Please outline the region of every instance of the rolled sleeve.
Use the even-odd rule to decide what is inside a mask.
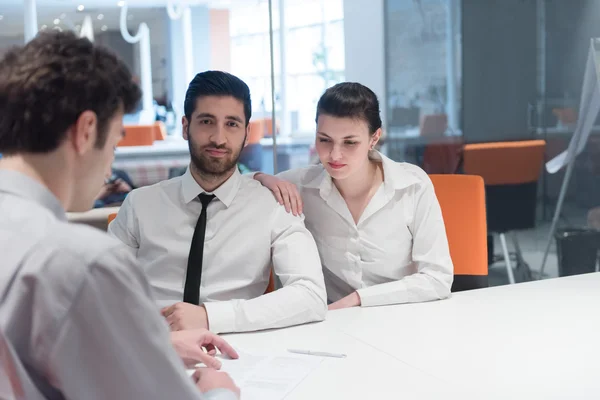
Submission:
[[[129,247],[135,249],[139,249],[139,243],[138,224],[133,205],[133,199],[136,194],[133,190],[125,199],[119,210],[115,219],[108,225],[108,234],[117,239]]]
[[[210,330],[218,333],[251,331],[283,327],[324,320],[327,310],[325,285],[318,251],[312,236],[304,225],[303,218],[286,213],[284,207],[276,206],[272,221],[271,248],[273,269],[282,283],[283,288],[250,300],[236,300],[204,303],[208,317]]]

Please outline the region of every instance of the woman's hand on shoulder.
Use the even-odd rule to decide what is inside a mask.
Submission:
[[[303,210],[303,203],[300,194],[296,185],[271,175],[258,172],[260,173],[255,174],[254,179],[258,181],[272,192],[280,204],[284,206],[287,212],[291,212],[293,215],[298,216],[302,214]]]

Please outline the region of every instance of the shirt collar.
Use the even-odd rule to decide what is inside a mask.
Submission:
[[[402,169],[399,168],[399,164],[377,151],[372,151],[370,158],[382,163],[384,174],[384,190],[387,195],[392,195],[397,190],[401,190],[419,183],[419,180],[412,174],[407,173]],[[320,193],[323,198],[327,198],[331,192],[333,184],[331,177],[323,167],[323,171],[306,184],[304,188],[316,188],[320,189]]]
[[[64,208],[56,197],[46,186],[24,174],[12,170],[0,169],[0,192],[9,193],[16,196],[36,202],[53,213],[56,218],[63,221],[67,221],[67,217]]]
[[[185,204],[188,204],[192,201],[197,198],[199,194],[204,193],[214,194],[226,207],[230,206],[239,189],[241,181],[241,175],[237,167],[231,177],[211,193],[203,189],[196,181],[192,175],[189,166],[182,178],[182,193]]]
[[[370,157],[374,160],[380,161],[382,164],[384,175],[384,190],[388,195],[392,195],[397,190],[402,190],[414,185],[420,183],[416,176],[411,173],[407,173],[405,169],[400,167],[400,164],[390,159],[386,156],[377,151],[373,151]]]

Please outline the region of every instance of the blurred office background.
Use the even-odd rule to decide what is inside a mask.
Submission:
[[[126,116],[129,134],[117,151],[114,167],[126,171],[136,187],[151,184],[176,175],[189,163],[187,144],[181,137],[180,122],[185,91],[194,73],[213,68],[233,73],[248,83],[252,92],[253,110],[251,133],[242,161],[244,169],[273,173],[315,162],[314,145],[316,101],[327,87],[342,81],[358,81],[372,88],[381,100],[385,131],[381,151],[394,160],[418,164],[429,173],[475,173],[483,175],[488,187],[488,207],[490,284],[508,284],[504,250],[499,237],[504,234],[516,282],[540,278],[540,267],[565,170],[549,175],[542,165],[567,148],[580,114],[580,100],[591,38],[600,37],[600,2],[593,0],[272,0],[36,0],[3,0],[0,6],[0,55],[12,45],[25,42],[32,21],[29,9],[33,5],[37,12],[36,27],[38,31],[56,29],[83,32],[117,52],[130,66],[148,96],[139,113]],[[576,158],[558,228],[600,228],[600,125],[596,125],[582,154]],[[555,238],[553,238],[544,278],[560,274]],[[142,40],[130,44],[142,24],[148,25],[149,47]]]

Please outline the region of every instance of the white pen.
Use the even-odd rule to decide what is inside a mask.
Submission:
[[[341,358],[345,358],[346,354],[315,351],[306,350],[294,349],[288,349],[288,352],[299,354],[308,355],[327,357]]]

